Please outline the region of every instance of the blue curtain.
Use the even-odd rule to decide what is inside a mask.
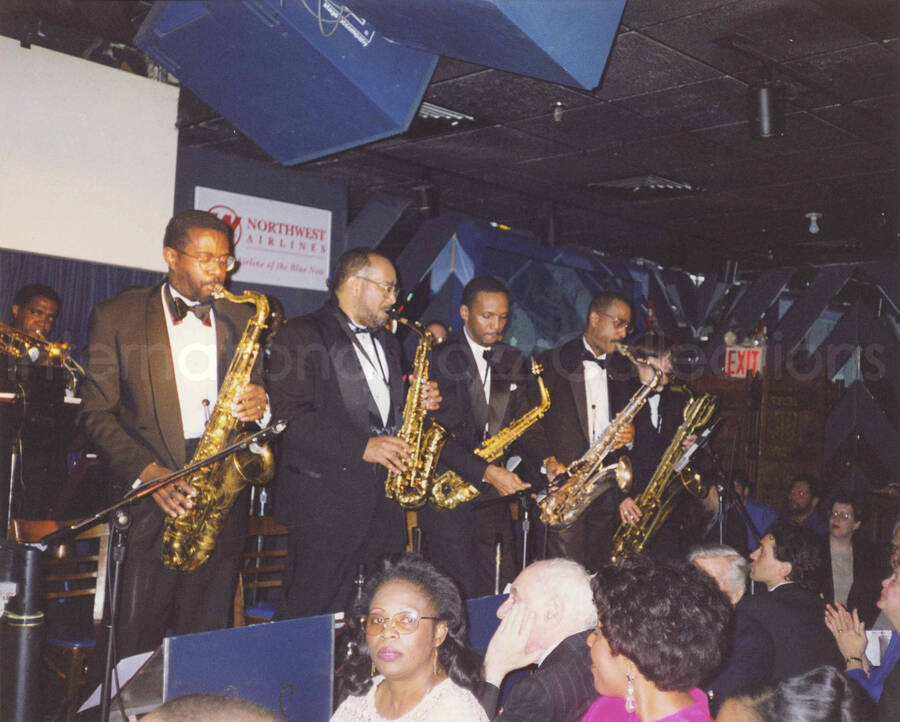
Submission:
[[[62,300],[62,306],[51,339],[69,341],[73,355],[77,360],[86,341],[89,315],[95,304],[131,287],[152,285],[162,280],[162,273],[137,269],[0,249],[0,306],[4,323],[10,324],[12,320],[11,307],[14,296],[22,286],[32,283],[43,283],[56,290]]]

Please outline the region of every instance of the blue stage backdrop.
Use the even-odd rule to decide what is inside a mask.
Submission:
[[[456,331],[461,329],[459,310],[464,285],[475,276],[492,275],[504,280],[510,289],[512,309],[504,340],[527,354],[537,353],[583,331],[590,299],[598,292],[608,290],[619,292],[632,302],[638,334],[646,328],[647,271],[630,263],[602,256],[545,247],[522,235],[465,220],[439,219],[424,226],[396,261],[404,286],[414,290],[413,296],[406,301],[410,316],[423,321],[442,320]]]

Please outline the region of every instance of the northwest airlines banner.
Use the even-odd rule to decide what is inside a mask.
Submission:
[[[234,231],[235,255],[239,264],[232,278],[243,283],[258,283],[314,290],[326,290],[326,280],[329,272],[332,212],[328,210],[196,186],[194,203],[195,209],[210,211],[230,225]]]

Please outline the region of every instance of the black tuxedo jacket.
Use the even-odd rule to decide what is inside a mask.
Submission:
[[[849,592],[847,603],[847,610],[857,609],[860,619],[869,628],[876,620],[879,612],[877,605],[880,594],[883,575],[879,563],[881,559],[875,548],[864,539],[854,537],[852,546],[853,562],[853,583]],[[824,558],[828,561],[826,565],[824,585],[824,597],[827,602],[833,603],[834,599],[833,577],[831,571],[829,542],[826,536]]]
[[[541,422],[549,443],[549,454],[555,456],[563,464],[567,465],[581,456],[589,447],[589,431],[583,361],[585,350],[581,335],[562,345],[544,352],[538,359],[544,370],[544,377],[551,399],[551,407]],[[631,395],[631,384],[626,380],[608,379],[610,420],[626,405]]]
[[[442,465],[453,469],[467,481],[477,485],[482,479],[488,463],[472,453],[482,442],[486,423],[489,435],[493,435],[538,403],[530,398],[528,389],[534,386],[534,397],[538,395],[537,384],[530,370],[530,363],[520,352],[505,344],[496,344],[492,351],[490,403],[486,402],[481,379],[471,348],[463,333],[458,333],[436,348],[433,355],[431,377],[437,381],[443,398],[441,406],[432,416],[452,434],[441,455]],[[514,445],[517,451],[537,464],[548,455],[548,445],[539,421],[530,428]]]
[[[161,285],[150,288],[129,290],[96,306],[91,314],[85,358],[86,378],[82,386],[83,404],[81,418],[89,438],[102,451],[114,484],[129,486],[149,463],[155,462],[168,468],[177,469],[185,465],[185,444],[173,364],[161,295]],[[219,383],[223,381],[237,344],[252,313],[250,305],[218,300],[213,303],[216,328]],[[261,359],[258,358],[253,377],[254,383],[261,383]]]
[[[522,680],[512,688],[502,709],[498,714],[500,691],[497,687],[484,683],[478,698],[489,718],[506,722],[578,722],[598,695],[594,688],[591,667],[590,650],[586,642],[590,631],[584,631],[570,636],[563,640],[528,678]]]
[[[745,610],[768,631],[773,641],[775,653],[772,663],[772,681],[776,683],[821,665],[840,665],[842,658],[833,636],[824,623],[824,602],[818,595],[803,589],[794,582],[777,587],[772,591],[744,597]]]
[[[379,496],[384,497],[386,472],[382,466],[362,461],[368,438],[395,432],[402,422],[403,390],[400,347],[394,336],[386,331],[375,332],[387,359],[391,404],[390,428],[384,428],[354,347],[347,320],[333,299],[314,313],[292,320],[280,332],[272,346],[267,386],[276,417],[289,420],[279,448],[277,521],[291,527],[300,540],[315,544],[325,539],[337,541],[348,550],[360,545]],[[402,514],[396,504],[398,534],[402,534]]]
[[[673,392],[667,385],[660,393],[659,405],[661,421],[659,429],[654,428],[649,399],[639,411],[634,418],[635,434],[632,450],[628,453],[632,463],[633,483],[628,495],[634,498],[644,490],[657,467],[663,454],[683,420],[683,410],[688,397],[683,393]],[[637,391],[639,386],[634,384],[633,391]]]
[[[746,611],[746,601],[749,597],[745,596],[736,605],[730,629],[729,652],[713,677],[703,685],[709,696],[711,712],[714,716],[725,699],[742,689],[749,690],[761,688],[770,682],[770,664],[774,654],[774,646],[771,637],[764,627],[750,614]]]

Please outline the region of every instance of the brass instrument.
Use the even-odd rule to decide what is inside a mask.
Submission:
[[[269,446],[262,446],[257,453],[242,451],[203,467],[184,478],[194,491],[193,506],[179,518],[166,518],[163,542],[162,560],[165,566],[176,571],[191,572],[202,566],[211,554],[228,513],[237,497],[247,483],[266,483],[274,475],[274,457]],[[191,462],[196,463],[216,453],[237,440],[242,424],[233,415],[231,409],[234,398],[249,382],[260,349],[259,338],[266,326],[265,321],[269,313],[269,303],[264,294],[247,290],[240,297],[219,285],[215,285],[212,297],[238,303],[255,304],[255,313],[248,322],[225,377],[220,387],[217,400]]]
[[[708,491],[708,485],[704,483],[700,475],[687,466],[679,472],[674,467],[683,454],[683,441],[709,422],[717,407],[717,397],[706,392],[701,397],[691,397],[684,409],[682,422],[664,453],[646,488],[635,500],[642,513],[640,519],[631,524],[621,524],[613,537],[612,561],[642,551],[651,538],[657,533],[672,511],[682,489],[701,499]]]
[[[413,450],[404,473],[389,472],[385,484],[385,497],[396,500],[402,507],[412,509],[422,507],[427,500],[429,488],[435,472],[437,458],[446,440],[446,431],[443,437],[438,434],[426,434],[424,427],[427,414],[421,403],[425,385],[428,380],[432,342],[432,334],[420,324],[394,315],[388,324],[390,330],[395,331],[399,322],[407,326],[420,336],[417,347],[403,413],[403,421],[397,436],[407,442]],[[442,431],[442,427],[435,425]]]
[[[541,375],[543,368],[532,359],[531,364],[531,373],[537,377],[540,393],[540,403],[526,412],[495,434],[484,441],[473,453],[490,463],[501,457],[507,448],[546,413],[550,406],[550,396]],[[479,495],[479,489],[465,481],[456,473],[448,469],[437,477],[431,489],[429,500],[433,507],[440,510],[454,509],[459,503],[470,501]]]
[[[65,342],[51,342],[41,336],[34,336],[0,323],[0,352],[16,358],[29,358],[33,363],[38,361],[42,354],[46,354],[48,365],[62,367],[66,369],[69,375],[67,387],[73,391],[78,380],[84,378],[86,372],[69,354],[69,344]]]
[[[602,467],[602,461],[614,448],[616,435],[621,428],[630,423],[651,394],[659,387],[662,373],[645,361],[637,360],[625,344],[616,344],[616,350],[628,358],[633,364],[648,366],[655,375],[649,383],[642,385],[629,401],[591,445],[584,455],[570,464],[565,472],[554,479],[556,488],[539,501],[541,521],[554,529],[563,529],[571,526],[595,499],[608,490],[615,482],[623,492],[630,488],[632,475],[630,460],[623,455],[616,463]]]

